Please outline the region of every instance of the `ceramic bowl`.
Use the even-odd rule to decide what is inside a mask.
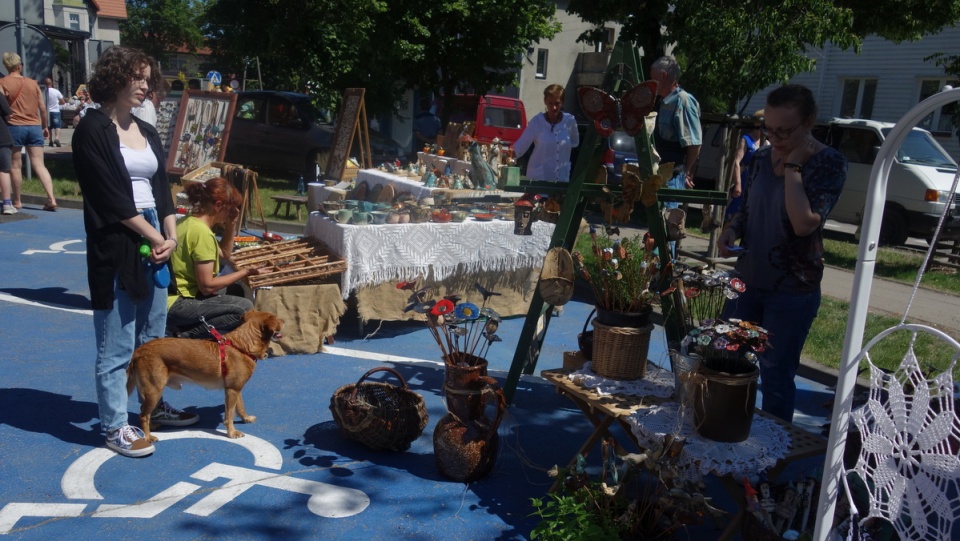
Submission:
[[[386,223],[386,219],[390,213],[381,210],[378,210],[370,212],[373,224],[382,224]]]
[[[398,222],[397,223],[403,224],[408,223],[411,221],[410,214],[407,212],[401,212],[397,214],[398,218]]]
[[[450,212],[445,209],[434,210],[431,214],[431,221],[438,223],[447,223],[452,220],[452,216]]]
[[[354,210],[358,208],[360,202],[357,200],[347,200],[343,201],[345,208],[348,209]]]
[[[451,217],[453,222],[464,222],[468,214],[464,211],[460,210],[451,211]]]
[[[341,201],[325,201],[321,203],[321,207],[323,211],[332,216],[338,211],[345,207]]]
[[[399,213],[393,212],[388,212],[385,221],[386,224],[398,224],[400,219]]]
[[[495,215],[491,213],[476,213],[475,212],[474,217],[477,221],[492,221],[495,217]]]

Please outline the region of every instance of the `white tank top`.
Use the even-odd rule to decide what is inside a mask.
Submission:
[[[158,170],[158,161],[149,144],[142,150],[132,149],[121,143],[120,150],[126,167],[131,177],[135,205],[138,209],[155,207],[155,201],[152,191],[150,180]]]

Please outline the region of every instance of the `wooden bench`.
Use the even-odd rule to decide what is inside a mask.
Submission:
[[[301,221],[301,206],[307,203],[307,196],[285,195],[274,195],[270,197],[277,203],[274,212],[274,216],[278,216],[282,204],[286,204],[285,214],[289,219],[290,215],[290,208],[291,204],[295,204],[297,220]]]

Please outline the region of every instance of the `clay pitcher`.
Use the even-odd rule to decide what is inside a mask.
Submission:
[[[459,482],[472,482],[483,478],[489,474],[495,464],[499,442],[498,430],[506,405],[505,397],[496,380],[486,375],[488,361],[475,357],[471,365],[447,364],[445,378],[445,390],[448,414],[439,421],[434,431],[434,448],[438,469],[444,476]],[[486,414],[489,405],[496,409],[492,419]]]

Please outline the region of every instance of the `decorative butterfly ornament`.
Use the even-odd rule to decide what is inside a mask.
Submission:
[[[592,121],[597,132],[604,137],[609,137],[616,129],[621,129],[631,136],[638,134],[644,128],[644,119],[653,109],[656,98],[657,82],[652,80],[643,82],[629,89],[618,99],[595,87],[582,87],[577,91],[583,113]]]

